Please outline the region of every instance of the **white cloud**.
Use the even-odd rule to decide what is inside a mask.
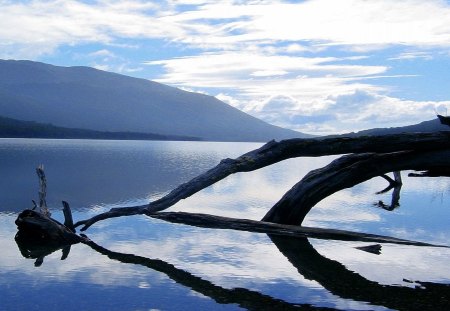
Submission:
[[[291,52],[299,52],[309,49],[299,42],[312,42],[318,45],[381,46],[395,44],[415,46],[439,46],[448,47],[450,43],[450,8],[445,1],[426,1],[408,0],[398,1],[376,0],[372,1],[350,0],[337,1],[323,0],[306,1],[299,3],[284,3],[280,1],[228,2],[206,1],[168,1],[156,4],[146,1],[99,1],[90,4],[65,0],[19,2],[1,1],[0,22],[0,41],[9,44],[45,46],[55,48],[63,44],[76,44],[82,42],[113,42],[117,38],[159,38],[176,41],[196,47],[216,49],[222,47],[234,49],[240,46],[246,46],[255,42],[259,45],[277,42],[288,42],[286,49]],[[189,4],[187,11],[184,5]]]
[[[399,125],[393,116],[385,116],[383,109],[394,106],[395,112],[404,113],[405,120],[419,120],[420,113],[428,113],[430,107],[447,104],[436,102],[413,102],[384,96],[389,89],[369,83],[370,79],[386,75],[390,68],[383,64],[362,65],[355,62],[369,58],[373,55],[361,55],[360,51],[373,51],[389,46],[405,46],[409,51],[401,52],[390,60],[418,59],[431,60],[434,54],[450,47],[450,7],[447,2],[438,0],[423,1],[415,0],[390,1],[386,0],[365,1],[361,0],[312,0],[293,3],[282,1],[233,1],[169,0],[156,3],[136,0],[118,1],[108,0],[85,2],[58,0],[17,2],[0,0],[0,57],[34,59],[53,52],[64,46],[71,46],[75,52],[78,45],[92,43],[100,46],[97,51],[85,56],[89,64],[97,68],[124,73],[131,73],[143,70],[142,66],[111,49],[120,45],[123,49],[149,46],[148,39],[157,39],[176,48],[178,57],[157,57],[147,63],[163,69],[157,80],[171,85],[217,95],[238,108],[276,124],[309,132],[322,133],[361,129],[370,124],[368,120],[390,120],[392,125]],[[349,111],[351,103],[338,100],[359,92],[365,92],[377,98],[372,104],[362,103],[351,106],[363,114],[355,118]],[[289,98],[291,104],[287,110],[269,108],[281,98]],[[331,51],[337,47],[348,56],[336,56]],[[407,107],[421,107],[415,114]],[[308,121],[299,128],[299,120]],[[333,112],[335,123],[330,120]]]
[[[395,57],[389,58],[389,60],[412,60],[417,59],[432,60],[433,58],[432,54],[430,52],[422,51],[414,51],[412,52],[406,52],[402,53]]]
[[[89,56],[94,57],[101,57],[114,58],[117,56],[114,53],[106,49],[103,49],[96,51],[89,54]]]
[[[170,16],[171,21],[186,23],[214,23],[219,25],[218,29],[211,33],[204,33],[197,43],[207,44],[228,43],[232,42],[236,44],[252,41],[311,41],[323,44],[380,47],[392,44],[400,44],[416,46],[448,46],[450,42],[450,32],[448,25],[450,18],[450,7],[443,1],[426,1],[408,0],[398,1],[376,0],[372,1],[350,0],[337,1],[323,0],[316,0],[297,3],[284,3],[280,1],[276,1],[248,4],[240,4],[232,2],[220,2],[202,5],[195,10],[180,13]],[[187,38],[185,42],[193,42],[193,38]]]
[[[35,57],[48,52],[62,45],[74,45],[87,42],[106,43],[114,43],[115,38],[131,38],[136,37],[153,38],[177,37],[184,33],[183,28],[176,25],[164,22],[153,9],[159,8],[151,3],[140,1],[101,1],[90,4],[79,2],[63,0],[56,0],[52,1],[37,1],[18,3],[7,1],[0,1],[0,38],[3,44],[10,46],[15,45],[38,47]]]
[[[203,88],[232,88],[239,91],[240,95],[253,98],[282,95],[302,95],[302,98],[308,97],[312,99],[322,97],[327,94],[347,92],[357,88],[364,88],[361,83],[354,82],[348,84],[349,79],[369,76],[385,72],[387,68],[383,66],[368,66],[333,63],[342,59],[331,57],[300,57],[281,55],[270,55],[242,52],[224,52],[220,53],[207,53],[200,55],[182,57],[171,59],[145,62],[149,65],[163,66],[166,72],[158,81],[164,83],[180,86],[193,86]],[[374,89],[367,84],[366,89]]]

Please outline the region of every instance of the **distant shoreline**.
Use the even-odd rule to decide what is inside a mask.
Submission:
[[[75,128],[70,128],[55,126],[51,124],[45,124],[32,121],[25,121],[4,117],[0,117],[0,138],[30,138],[53,139],[87,139],[110,140],[150,140],[173,141],[202,141],[202,139],[197,137],[174,135],[167,135],[151,133],[129,132],[118,132],[100,131]]]

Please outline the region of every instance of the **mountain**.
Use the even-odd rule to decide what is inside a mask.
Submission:
[[[59,127],[49,124],[45,124],[32,121],[24,121],[3,117],[0,116],[0,138],[46,138],[69,139],[102,139],[125,140],[171,140],[186,141],[199,140],[199,138],[182,136],[177,136],[163,135],[148,133],[122,132],[106,132],[82,129]]]
[[[400,127],[382,128],[377,128],[371,129],[340,135],[338,136],[353,136],[351,137],[360,136],[368,136],[383,135],[404,133],[423,132],[450,131],[450,126],[448,126],[441,124],[438,118],[431,120],[422,122],[418,124]]]
[[[88,129],[98,131],[154,133],[162,135],[172,135],[197,137],[205,140],[228,141],[267,141],[271,139],[283,139],[297,137],[307,137],[308,135],[271,125],[230,106],[211,96],[185,91],[154,82],[103,71],[88,67],[63,67],[28,61],[0,60],[0,116],[22,120],[33,121],[63,127]]]

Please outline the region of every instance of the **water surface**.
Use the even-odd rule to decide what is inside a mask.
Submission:
[[[14,221],[21,210],[31,207],[31,199],[37,199],[38,182],[34,167],[44,164],[48,182],[48,203],[55,218],[62,220],[61,200],[69,201],[77,221],[114,207],[141,204],[153,200],[215,165],[223,158],[236,157],[262,145],[249,143],[110,141],[78,140],[0,139],[0,248],[0,310],[211,310],[323,308],[345,310],[408,310],[434,308],[436,301],[450,296],[449,249],[383,244],[379,255],[356,249],[371,243],[279,238],[264,234],[199,228],[173,224],[143,216],[124,217],[100,222],[89,229],[86,234],[100,247],[94,248],[81,244],[73,245],[67,259],[61,260],[61,251],[47,255],[40,267],[35,267],[35,260],[22,257],[14,239],[16,228]],[[390,202],[392,193],[374,194],[387,186],[384,179],[376,178],[331,196],[316,206],[307,217],[304,224],[308,226],[343,229],[387,235],[449,246],[450,184],[449,178],[408,178],[404,171],[400,206],[391,212],[375,206],[378,201]],[[253,172],[235,174],[175,205],[169,210],[206,213],[259,220],[277,200],[310,170],[327,165],[334,157],[293,159]]]

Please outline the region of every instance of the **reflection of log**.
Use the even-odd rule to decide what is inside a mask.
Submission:
[[[305,278],[316,281],[333,294],[345,299],[350,299],[383,306],[390,309],[410,311],[413,310],[447,310],[450,305],[450,285],[433,283],[418,282],[415,288],[379,284],[376,282],[368,280],[356,273],[347,269],[343,264],[320,255],[309,242],[307,239],[297,239],[284,237],[270,236],[271,239],[280,251]]]
[[[245,219],[238,219],[226,217],[216,216],[205,214],[197,214],[178,212],[162,212],[151,215],[151,217],[171,222],[206,228],[223,229],[229,229],[252,232],[257,232],[270,234],[275,236],[306,237],[321,239],[326,239],[348,241],[360,241],[380,243],[388,243],[419,246],[446,247],[449,246],[435,245],[422,242],[401,239],[379,235],[370,234],[341,230],[316,228],[310,227],[286,225]]]
[[[281,198],[264,217],[263,221],[287,224],[295,224],[300,225],[313,206],[323,199],[336,192],[343,189],[348,188],[374,177],[382,175],[387,172],[405,170],[421,170],[444,166],[450,167],[450,149],[443,150],[421,151],[406,151],[390,153],[373,153],[353,154],[341,157],[323,168],[311,171],[298,183]]]
[[[156,271],[163,273],[176,282],[206,296],[211,298],[220,304],[238,304],[239,306],[248,310],[332,310],[327,308],[318,308],[307,305],[294,304],[262,294],[258,292],[244,288],[235,288],[229,289],[216,285],[209,281],[201,278],[181,269],[177,268],[173,265],[162,260],[156,259],[151,259],[131,254],[126,254],[110,251],[87,239],[84,243],[88,245],[96,251],[112,259],[124,263],[135,264],[147,267]]]
[[[408,176],[411,177],[450,177],[450,167],[444,166],[446,167],[439,167],[427,170],[423,171],[425,172],[417,173],[409,173]]]
[[[83,225],[81,230],[85,230],[98,221],[116,217],[144,214],[148,215],[165,209],[234,173],[251,171],[259,169],[286,159],[305,156],[319,156],[366,152],[393,152],[405,150],[430,150],[450,148],[450,132],[439,132],[435,133],[420,133],[362,137],[344,137],[321,139],[296,139],[284,140],[279,142],[271,141],[260,148],[249,152],[235,159],[224,159],[217,166],[181,185],[162,198],[145,205],[132,207],[114,208],[107,212],[95,216],[87,220],[76,222],[75,227]]]
[[[62,250],[61,260],[66,259],[70,252],[72,242],[59,242],[40,238],[33,234],[28,233],[23,231],[18,231],[15,237],[15,240],[23,257],[32,259],[36,259],[35,266],[41,266],[45,257],[58,250]]]
[[[388,187],[376,193],[377,194],[382,194],[387,192],[394,188],[400,187],[400,189],[402,185],[401,172],[399,171],[395,171],[394,173],[393,171],[394,179],[385,174],[379,176],[387,180],[389,183]]]

